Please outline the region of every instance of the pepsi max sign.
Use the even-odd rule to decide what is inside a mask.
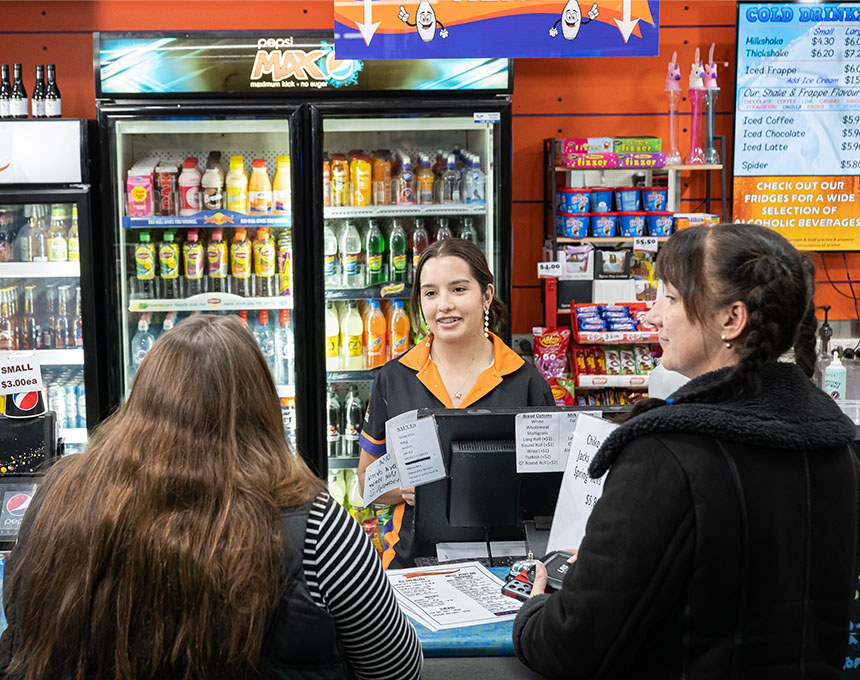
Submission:
[[[21,523],[29,507],[36,489],[36,484],[23,484],[19,482],[14,485],[8,485],[3,491],[2,509],[0,507],[0,536],[13,536],[17,534]]]

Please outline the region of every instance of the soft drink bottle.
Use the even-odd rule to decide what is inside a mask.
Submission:
[[[456,169],[455,157],[453,154],[449,154],[447,159],[446,168],[442,175],[442,204],[456,204],[461,202],[459,187],[460,176]]]
[[[165,317],[162,324],[162,333],[165,333],[174,328],[177,322],[177,312],[171,310]]]
[[[139,238],[139,242],[135,245],[135,254],[136,276],[139,294],[144,299],[154,299],[158,297],[156,289],[156,256],[155,247],[150,238],[150,233],[147,231],[141,231]]]
[[[271,238],[267,227],[257,228],[257,236],[253,245],[253,256],[255,276],[255,293],[257,297],[275,297],[276,293],[276,254],[275,245]]]
[[[434,182],[436,178],[433,172],[430,168],[430,158],[422,154],[419,156],[420,160],[420,167],[416,174],[418,189],[418,198],[417,202],[420,204],[432,204],[434,201]]]
[[[391,358],[394,359],[398,358],[407,352],[409,348],[409,337],[411,326],[409,318],[404,309],[404,304],[402,300],[396,300],[394,303],[394,311],[390,323],[390,336]]]
[[[449,223],[449,219],[445,217],[440,217],[438,220],[438,225],[436,233],[436,241],[441,241],[447,238],[453,237],[454,235],[450,228]]]
[[[174,239],[173,231],[165,231],[162,244],[159,249],[159,269],[161,281],[161,294],[166,299],[174,299],[182,297],[179,277],[180,263],[179,246]]]
[[[476,155],[470,154],[470,165],[466,172],[466,183],[465,202],[472,204],[484,204],[486,199],[486,177],[480,166],[480,158]]]
[[[340,367],[339,354],[338,350],[340,345],[340,328],[337,314],[334,308],[333,302],[329,301],[326,303],[325,318],[325,332],[326,336],[325,341],[326,371],[337,371]]]
[[[294,358],[295,352],[293,331],[290,324],[290,310],[280,310],[279,325],[275,333],[276,371],[276,382],[280,385],[294,385]]]
[[[416,204],[416,178],[411,166],[411,162],[408,157],[403,159],[400,171],[393,183],[395,187],[397,205],[412,205]]]
[[[351,221],[347,221],[342,233],[340,243],[340,252],[342,267],[343,286],[348,288],[355,287],[360,287],[361,281],[361,272],[359,271],[358,262],[362,252],[361,238],[355,224]]]
[[[50,245],[49,254],[49,261],[54,262],[63,262],[68,261],[68,243],[65,224],[67,214],[65,205],[53,205],[51,213],[51,225],[48,233],[48,237]]]
[[[248,328],[248,310],[239,310],[237,313],[238,320],[240,324],[243,328]]]
[[[362,427],[364,413],[362,401],[359,397],[357,387],[353,385],[350,388],[344,406],[344,425],[342,451],[343,455],[349,457],[356,457],[360,456],[359,440]]]
[[[327,416],[327,454],[329,458],[335,458],[341,456],[341,437],[343,429],[341,421],[341,410],[339,400],[334,390],[333,386],[329,385],[327,389],[327,402],[326,406]]]
[[[367,260],[367,273],[366,282],[368,286],[374,285],[384,282],[386,278],[383,263],[385,251],[385,239],[375,219],[369,220],[368,229],[365,240],[365,248]]]
[[[208,287],[211,292],[217,292],[224,293],[228,292],[228,278],[229,264],[228,249],[223,237],[223,232],[220,227],[212,232],[210,242],[207,247],[207,254],[209,282]]]
[[[248,242],[245,228],[241,227],[235,229],[233,242],[230,249],[230,257],[232,280],[232,293],[244,297],[252,297],[251,280],[251,273],[252,257],[251,246]]]
[[[275,375],[275,348],[274,335],[269,327],[268,310],[259,310],[258,323],[254,330],[254,337],[257,342],[273,376]]]
[[[430,243],[430,238],[423,218],[417,218],[415,221],[415,227],[412,236],[412,242],[413,274],[417,270],[418,262],[422,253],[426,250]]]
[[[385,364],[387,359],[386,344],[386,339],[387,333],[385,316],[382,311],[378,300],[370,300],[370,312],[367,319],[367,337],[366,360],[366,368],[371,369],[379,367]]]
[[[277,239],[276,246],[278,281],[278,294],[282,296],[288,296],[292,295],[292,253],[291,230],[289,226],[279,231]]]
[[[186,242],[183,245],[183,250],[184,274],[186,286],[186,295],[189,297],[205,292],[204,267],[205,256],[203,247],[199,240],[198,231],[193,229],[188,231]]]
[[[273,212],[276,214],[291,214],[291,165],[290,156],[277,156],[276,161],[276,170],[273,183]]]
[[[155,338],[150,331],[149,326],[149,318],[146,314],[138,321],[138,330],[132,339],[131,348],[131,357],[134,371],[135,371],[155,342]]]
[[[75,347],[79,348],[83,347],[83,334],[82,311],[81,287],[76,287],[75,312],[72,323]]]
[[[397,282],[406,283],[408,276],[407,268],[408,248],[408,237],[399,220],[394,218],[390,236],[389,251],[389,280]]]
[[[341,325],[341,360],[345,370],[360,370],[364,369],[363,322],[355,301],[349,301],[347,312]]]
[[[324,253],[323,270],[326,288],[337,288],[336,266],[338,247],[337,239],[329,221],[325,221],[323,239]]]
[[[465,217],[463,221],[463,225],[459,232],[459,237],[477,244],[478,242],[478,236],[473,222],[473,218],[469,217]]]

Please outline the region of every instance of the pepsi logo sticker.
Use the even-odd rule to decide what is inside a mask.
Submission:
[[[17,393],[12,396],[13,402],[18,409],[22,411],[29,411],[36,407],[38,403],[38,392],[28,392],[24,393]]]
[[[6,509],[13,517],[23,517],[30,504],[31,499],[31,495],[23,493],[19,493],[14,495],[6,501]]]

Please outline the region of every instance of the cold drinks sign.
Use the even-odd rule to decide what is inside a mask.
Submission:
[[[738,46],[734,151],[734,220],[741,222],[756,222],[772,227],[803,250],[860,250],[860,176],[860,68],[860,4],[740,3],[738,11]]]

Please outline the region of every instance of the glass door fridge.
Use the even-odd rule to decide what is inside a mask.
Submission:
[[[510,289],[510,112],[507,98],[492,100],[439,103],[426,101],[385,103],[386,114],[370,102],[315,106],[311,117],[318,157],[313,199],[319,220],[314,235],[323,294],[316,300],[318,348],[325,392],[317,406],[325,413],[324,449],[331,490],[352,507],[362,505],[356,481],[361,426],[373,382],[384,362],[403,355],[423,332],[411,324],[411,294],[414,268],[422,251],[436,240],[457,237],[473,240],[484,252],[495,278],[497,295],[508,301]]]
[[[294,300],[296,265],[293,248],[294,201],[293,190],[297,180],[300,116],[298,108],[274,107],[259,108],[185,103],[182,107],[151,103],[130,107],[102,103],[99,110],[104,137],[109,140],[110,174],[105,183],[112,191],[114,250],[112,257],[116,318],[112,320],[117,403],[126,397],[138,366],[160,334],[194,314],[234,315],[253,333],[270,366],[281,401],[286,435],[294,450],[303,448],[296,435],[297,383]]]
[[[89,184],[87,120],[0,121],[0,355],[9,352],[33,352],[41,367],[45,407],[56,412],[56,423],[68,454],[84,450],[87,441],[87,427],[95,424],[99,416],[99,385],[92,258],[91,189]]]

